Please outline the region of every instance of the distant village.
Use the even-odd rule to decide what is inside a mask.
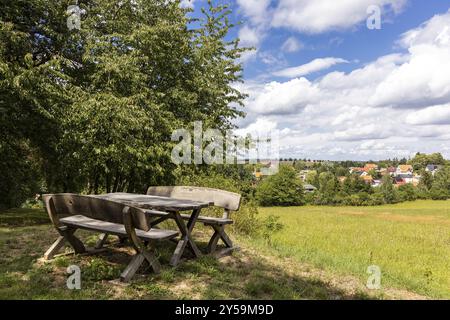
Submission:
[[[394,186],[399,187],[403,185],[410,184],[414,186],[418,186],[422,177],[419,170],[415,171],[413,165],[407,164],[401,164],[394,166],[381,167],[375,163],[366,163],[363,167],[353,166],[346,168],[349,175],[357,175],[366,183],[374,187],[380,186],[382,182],[381,178],[385,175],[388,175],[392,177]],[[271,160],[259,161],[259,169],[255,169],[253,174],[257,182],[274,173],[279,165],[286,165],[296,167],[295,162],[302,161],[306,167],[311,167],[311,169],[303,169],[298,171],[298,176],[304,184],[304,188],[306,192],[313,192],[318,188],[308,183],[307,178],[311,172],[316,171],[315,167],[319,165],[330,165],[334,162],[326,161],[282,160],[277,161]],[[424,170],[433,176],[444,166],[435,164],[427,164]],[[338,176],[339,182],[343,183],[348,177],[348,175]]]

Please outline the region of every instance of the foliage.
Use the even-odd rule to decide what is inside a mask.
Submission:
[[[279,172],[266,178],[257,186],[256,197],[261,206],[295,206],[304,204],[304,193],[303,186],[297,175],[296,171],[292,167],[286,166],[280,166]]]
[[[266,217],[265,217],[262,223],[262,236],[265,241],[270,245],[273,244],[271,240],[273,236],[284,228],[284,226],[280,221],[279,222],[280,218],[279,216],[270,215]]]
[[[192,167],[180,167],[177,172],[177,176],[176,185],[184,185],[208,187],[239,193],[242,195],[241,205],[239,211],[232,213],[232,218],[234,222],[232,227],[234,231],[242,234],[251,235],[256,233],[260,227],[260,223],[258,219],[258,212],[257,205],[252,196],[245,192],[247,185],[245,178],[252,179],[252,176],[247,174],[244,169],[233,172],[236,175],[242,175],[242,180],[233,177],[230,173],[231,168],[226,169],[226,177],[223,172],[224,168],[215,166],[208,166],[204,168]],[[204,210],[208,215],[223,216],[223,210],[216,208],[209,208]]]
[[[434,178],[430,192],[431,194],[432,199],[437,200],[441,200],[448,199],[450,196],[450,166],[446,166],[437,172]]]
[[[446,161],[440,153],[435,153],[427,155],[428,154],[417,153],[414,158],[408,161],[408,164],[412,165],[415,171],[423,170],[427,167],[426,166],[431,164],[434,165],[444,165]]]
[[[241,80],[241,66],[238,59],[246,49],[238,48],[238,40],[227,36],[233,26],[228,19],[230,12],[227,6],[207,4],[200,19],[190,19],[186,14],[189,10],[180,7],[180,1],[146,0],[129,1],[107,0],[91,1],[81,0],[77,3],[84,12],[80,30],[69,30],[66,25],[66,12],[69,1],[53,1],[32,0],[12,2],[5,6],[0,14],[0,124],[1,172],[1,198],[4,205],[13,206],[43,188],[50,192],[111,192],[118,191],[143,192],[149,184],[171,184],[176,179],[172,173],[175,168],[170,159],[172,144],[170,138],[172,130],[188,126],[193,121],[203,121],[205,126],[225,130],[232,127],[232,120],[243,115],[238,109],[245,96],[232,85]]]

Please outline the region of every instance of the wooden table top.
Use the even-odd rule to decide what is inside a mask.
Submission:
[[[211,202],[201,202],[189,200],[185,200],[166,197],[146,195],[139,194],[123,193],[108,193],[110,194],[92,195],[93,197],[119,202],[132,206],[140,208],[157,210],[166,211],[183,211],[199,209],[208,207],[214,204]]]

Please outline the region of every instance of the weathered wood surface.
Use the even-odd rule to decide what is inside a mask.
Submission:
[[[60,219],[60,223],[67,225],[76,227],[82,229],[90,230],[103,232],[107,234],[120,235],[127,235],[124,225],[97,220],[80,215],[76,215]],[[178,232],[170,230],[154,229],[150,229],[149,231],[145,231],[137,229],[136,233],[139,238],[151,240],[167,240],[177,236]]]
[[[144,195],[125,193],[109,193],[111,194],[96,195],[92,195],[92,197],[123,203],[131,206],[146,209],[150,209],[166,211],[184,211],[193,210],[201,208],[205,208],[213,204],[212,201],[194,201],[186,199],[177,199],[161,196]],[[155,211],[155,215],[159,214]]]
[[[222,218],[205,216],[198,216],[196,221],[210,226],[214,229],[214,233],[210,240],[206,251],[211,254],[216,253],[218,241],[222,240],[226,247],[226,250],[221,250],[220,255],[231,253],[234,249],[232,241],[225,232],[224,228],[226,225],[233,224],[233,220],[230,219],[231,212],[239,210],[241,202],[241,195],[223,190],[209,188],[188,186],[156,186],[148,188],[147,192],[148,195],[169,197],[179,199],[187,199],[201,201],[212,202],[214,206],[223,208],[224,212]],[[185,220],[190,220],[193,216],[185,214],[181,214],[180,217]],[[180,242],[180,245],[185,245],[189,242]],[[174,256],[177,256],[177,251]]]
[[[82,243],[74,234],[77,229],[84,229],[103,233],[96,246],[101,247],[110,233],[117,236],[130,239],[131,243],[136,250],[136,254],[123,273],[121,279],[125,281],[129,281],[144,261],[148,262],[155,272],[160,272],[160,265],[154,253],[153,241],[172,239],[178,235],[177,231],[151,228],[151,218],[144,210],[119,202],[98,198],[73,194],[54,194],[43,196],[45,205],[50,218],[56,229],[61,235],[47,251],[44,257],[48,259],[53,257],[63,246],[66,241],[74,248],[75,253],[84,253],[88,252]]]
[[[207,225],[217,224],[218,225],[226,225],[235,223],[232,221],[234,220],[215,217],[203,216],[199,216],[197,222],[203,223]],[[190,215],[185,214],[181,214],[181,216],[184,220],[188,220],[190,217]]]
[[[241,195],[239,194],[222,190],[202,187],[182,186],[154,186],[148,188],[147,195],[169,197],[175,199],[187,200],[211,203],[215,206],[224,208],[225,209],[233,211],[237,211],[240,207]]]

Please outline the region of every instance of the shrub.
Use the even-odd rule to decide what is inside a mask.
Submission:
[[[262,235],[263,237],[270,246],[272,242],[272,236],[276,233],[280,231],[284,228],[283,224],[279,222],[279,216],[270,215],[262,221]]]
[[[405,184],[407,185],[403,185],[398,188],[399,193],[398,191],[399,200],[402,201],[413,201],[417,199],[417,194],[415,188],[412,184]]]
[[[234,222],[233,227],[234,231],[242,234],[251,235],[255,233],[259,228],[257,204],[252,198],[245,197],[249,193],[242,192],[240,188],[242,186],[241,181],[228,178],[217,172],[210,170],[211,171],[191,172],[178,172],[179,177],[176,185],[186,185],[208,187],[239,193],[242,195],[241,205],[239,211],[232,213],[232,218]],[[223,209],[219,208],[209,208],[205,210],[205,214],[213,216],[223,216]]]
[[[265,206],[293,206],[304,205],[304,192],[302,183],[297,177],[296,171],[291,167],[285,166],[281,166],[278,173],[267,178],[260,183],[257,188],[256,195],[260,205]]]

